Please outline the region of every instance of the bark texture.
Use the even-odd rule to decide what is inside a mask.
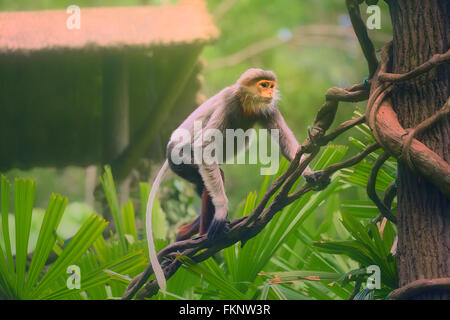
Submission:
[[[405,164],[399,162],[398,183],[398,242],[397,257],[400,287],[418,279],[428,279],[450,277],[450,200],[431,184],[407,168]],[[450,1],[442,0],[390,0],[389,4],[393,28],[393,48],[390,71],[394,73],[406,73],[429,59],[433,54],[446,52],[449,48],[450,20]],[[394,108],[402,125],[406,128],[412,128],[433,114],[443,106],[449,94],[449,83],[450,69],[449,64],[444,64],[429,72],[414,79],[396,85],[391,95]],[[417,138],[446,161],[450,163],[450,117],[446,117],[435,126]],[[415,299],[450,299],[450,291],[435,291],[425,294],[416,295]]]

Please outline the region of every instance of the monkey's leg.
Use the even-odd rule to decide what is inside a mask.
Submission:
[[[197,164],[193,164],[185,163],[176,164],[172,161],[171,154],[173,148],[173,144],[169,144],[167,151],[167,157],[169,165],[172,171],[180,177],[191,183],[194,183],[196,191],[199,196],[202,197],[202,194],[205,187],[201,176],[199,172],[199,168]]]
[[[189,164],[183,163],[179,164],[175,164],[172,160],[170,156],[173,146],[169,143],[167,152],[169,165],[172,171],[180,177],[184,179],[189,182],[193,183],[199,196],[202,196],[202,194],[205,189],[203,181],[198,171],[198,166],[194,164]],[[192,222],[188,224],[181,227],[178,232],[176,238],[177,241],[189,239],[200,230],[200,216]]]
[[[215,208],[210,195],[207,189],[205,188],[202,195],[202,209],[200,223],[200,228],[199,235],[201,235],[206,234],[214,218],[215,212]],[[222,170],[220,168],[221,178],[222,176],[222,181],[224,181],[224,174]]]
[[[215,208],[211,198],[208,191],[205,188],[202,195],[202,203],[200,216],[195,220],[191,223],[183,226],[179,229],[176,239],[176,241],[185,240],[191,238],[194,234],[199,233],[200,236],[206,234],[210,225],[213,220],[215,212]]]
[[[190,238],[194,235],[199,232],[200,226],[200,216],[199,216],[192,222],[188,224],[183,226],[179,229],[176,237],[176,241],[178,241],[185,240]]]
[[[206,234],[211,223],[214,217],[215,209],[211,198],[209,195],[208,191],[205,189],[202,196],[202,209],[200,219],[200,226],[199,235],[201,235]]]
[[[228,206],[228,201],[225,192],[222,173],[217,163],[205,164],[199,165],[199,171],[206,187],[211,197],[215,210],[214,217],[208,229],[208,238],[213,240],[226,231],[228,222],[227,218]]]

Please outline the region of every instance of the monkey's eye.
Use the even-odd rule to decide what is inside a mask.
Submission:
[[[272,84],[271,83],[270,88],[274,88],[274,84]]]
[[[267,88],[269,86],[267,82],[264,82],[260,84],[262,87]]]

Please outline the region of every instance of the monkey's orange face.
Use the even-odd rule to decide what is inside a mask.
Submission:
[[[268,80],[261,80],[256,83],[256,87],[260,97],[261,97],[266,100],[271,100],[273,99],[275,95],[276,81]]]

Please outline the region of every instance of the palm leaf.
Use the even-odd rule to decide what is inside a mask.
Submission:
[[[27,256],[28,252],[28,246],[31,224],[32,211],[34,202],[35,188],[35,182],[29,179],[15,179],[15,221],[16,243],[16,280],[15,287],[17,296],[22,296],[24,288]]]
[[[29,270],[28,271],[26,285],[26,289],[29,290],[34,286],[56,241],[56,230],[60,222],[65,209],[67,205],[68,199],[58,195],[52,194],[43,220],[38,239]]]
[[[46,290],[50,290],[53,283],[58,277],[65,273],[68,266],[77,263],[78,260],[88,249],[101,234],[108,223],[101,218],[93,214],[83,225],[74,237],[69,242],[66,248],[62,252],[62,253],[39,282],[31,295],[32,298],[42,298],[49,294]]]

